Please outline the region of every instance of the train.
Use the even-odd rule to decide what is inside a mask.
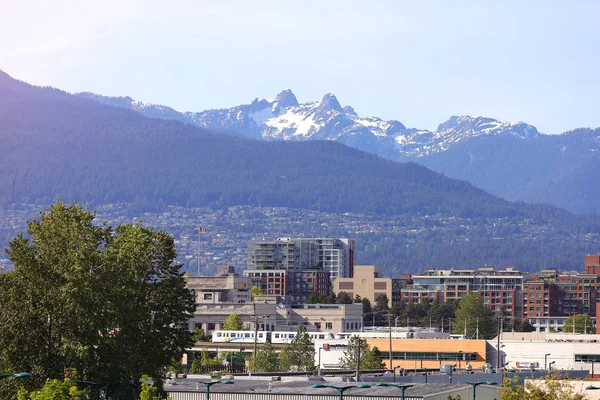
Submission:
[[[212,333],[212,342],[231,343],[259,343],[271,342],[272,343],[291,343],[297,332],[287,331],[256,331],[256,341],[255,338],[255,331],[237,331],[217,330]],[[316,340],[332,340],[336,338],[332,333],[326,332],[307,332],[312,343]]]
[[[257,331],[255,341],[255,331],[237,331],[217,330],[212,333],[212,342],[223,343],[263,343],[267,342],[276,343],[291,343],[297,332],[289,331]],[[325,332],[307,332],[312,344],[316,340],[333,340],[348,339],[353,336],[357,336],[363,338],[377,338],[386,339],[390,336],[389,332],[340,332],[336,334]],[[467,339],[466,335],[451,335],[447,333],[433,332],[392,332],[392,338],[397,339]]]

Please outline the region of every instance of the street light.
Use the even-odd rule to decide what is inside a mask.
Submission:
[[[4,375],[0,375],[0,379],[13,378],[29,378],[33,376],[29,373],[25,372],[21,372],[19,373],[8,374]]]
[[[198,381],[197,384],[204,384],[206,389],[206,400],[210,400],[210,387],[216,384],[233,384],[234,382],[230,380],[222,380],[220,381],[206,382]]]
[[[354,388],[370,388],[371,386],[367,384],[362,384],[358,385],[341,387],[328,385],[318,384],[313,384],[312,387],[315,388],[331,388],[337,390],[339,393],[339,400],[343,400],[343,393],[347,390]]]
[[[544,370],[547,370],[547,357],[551,355],[551,353],[546,353],[548,354],[545,354]]]
[[[257,343],[258,323],[258,319],[260,318],[264,319],[269,317],[269,315],[254,315],[255,320],[254,323],[255,328],[254,331],[254,347],[252,365],[252,370],[253,372],[255,368],[255,364],[257,349]]]
[[[389,387],[389,386],[394,387],[395,387],[401,390],[401,400],[405,400],[405,391],[406,389],[411,387],[415,385],[411,384],[403,385],[384,383],[386,382],[380,382],[376,384],[376,386]]]
[[[474,400],[476,400],[476,387],[483,384],[488,385],[497,385],[497,383],[492,381],[488,381],[484,382],[473,382],[475,383],[469,382],[465,382],[470,385],[471,385],[473,389],[473,393],[472,398]]]
[[[556,361],[551,361],[549,364],[549,370],[551,373],[552,369],[552,365],[556,363]]]

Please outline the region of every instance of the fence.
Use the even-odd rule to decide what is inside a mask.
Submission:
[[[211,392],[210,395],[211,400],[292,400],[339,400],[339,395],[320,395],[296,393],[237,393]],[[205,400],[207,394],[203,391],[199,392],[181,391],[171,391],[167,390],[169,396],[174,400]],[[396,400],[400,396],[353,396],[345,395],[343,399],[352,400],[388,400],[392,399]],[[423,400],[424,396],[405,396],[405,400]],[[446,394],[444,400],[448,399]]]

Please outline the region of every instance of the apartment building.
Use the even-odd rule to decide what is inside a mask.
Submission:
[[[298,304],[304,303],[310,293],[317,292],[327,296],[331,292],[331,277],[346,276],[353,271],[355,241],[351,239],[327,238],[309,238],[305,239],[280,238],[271,242],[249,242],[248,247],[248,268],[243,274],[251,279],[254,285],[259,286],[266,295],[286,296],[291,303]]]
[[[353,273],[356,242],[354,239],[340,238],[280,238],[271,242],[249,242],[248,247],[248,270],[271,269],[300,270],[321,269],[329,272],[331,280],[340,277],[351,277]]]
[[[598,274],[570,271],[544,270],[527,281],[523,287],[523,312],[522,317],[529,319],[552,316],[557,317],[565,317],[576,314],[587,314],[591,317],[596,317],[596,303],[598,299]],[[586,271],[591,270],[586,267]]]
[[[412,284],[401,290],[401,301],[410,302],[459,300],[470,292],[479,292],[483,297],[484,303],[496,312],[503,310],[513,317],[520,317],[522,310],[521,292],[524,280],[524,274],[513,268],[508,268],[504,270],[497,270],[493,267],[486,266],[475,270],[429,270],[422,274],[412,276]]]

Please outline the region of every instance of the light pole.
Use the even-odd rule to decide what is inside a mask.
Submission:
[[[405,400],[405,390],[413,386],[413,384],[400,385],[396,384],[391,384],[383,382],[380,382],[376,384],[376,386],[387,387],[395,387],[401,390],[401,400]]]
[[[471,385],[473,389],[473,393],[472,398],[474,400],[476,400],[476,387],[483,384],[488,385],[496,385],[497,383],[492,381],[489,381],[485,382],[478,382],[474,383],[470,382],[465,382],[470,385]]]
[[[269,315],[254,315],[254,342],[254,346],[252,362],[252,370],[253,372],[255,368],[255,364],[257,349],[257,340],[258,326],[258,322],[259,318],[265,319],[264,318],[269,318]]]
[[[322,343],[318,350],[318,376],[321,376],[321,351],[323,346]]]
[[[392,351],[392,335],[391,316],[391,312],[388,312],[388,316],[389,336],[389,369],[392,370],[393,370],[393,366],[392,364],[393,360]]]
[[[546,353],[548,354],[545,354],[544,370],[548,371],[547,370],[547,357],[551,355],[551,353]]]
[[[206,400],[210,400],[210,387],[216,384],[233,384],[234,382],[230,380],[220,380],[222,381],[204,382],[201,381],[197,382],[197,383],[205,385],[206,391]]]
[[[549,370],[551,373],[552,369],[552,365],[556,363],[556,361],[551,361],[549,364]]]
[[[354,388],[370,388],[371,386],[367,384],[363,384],[350,386],[341,387],[328,385],[319,384],[315,384],[311,386],[314,388],[331,388],[337,390],[339,393],[339,400],[343,400],[343,393],[348,390]]]

